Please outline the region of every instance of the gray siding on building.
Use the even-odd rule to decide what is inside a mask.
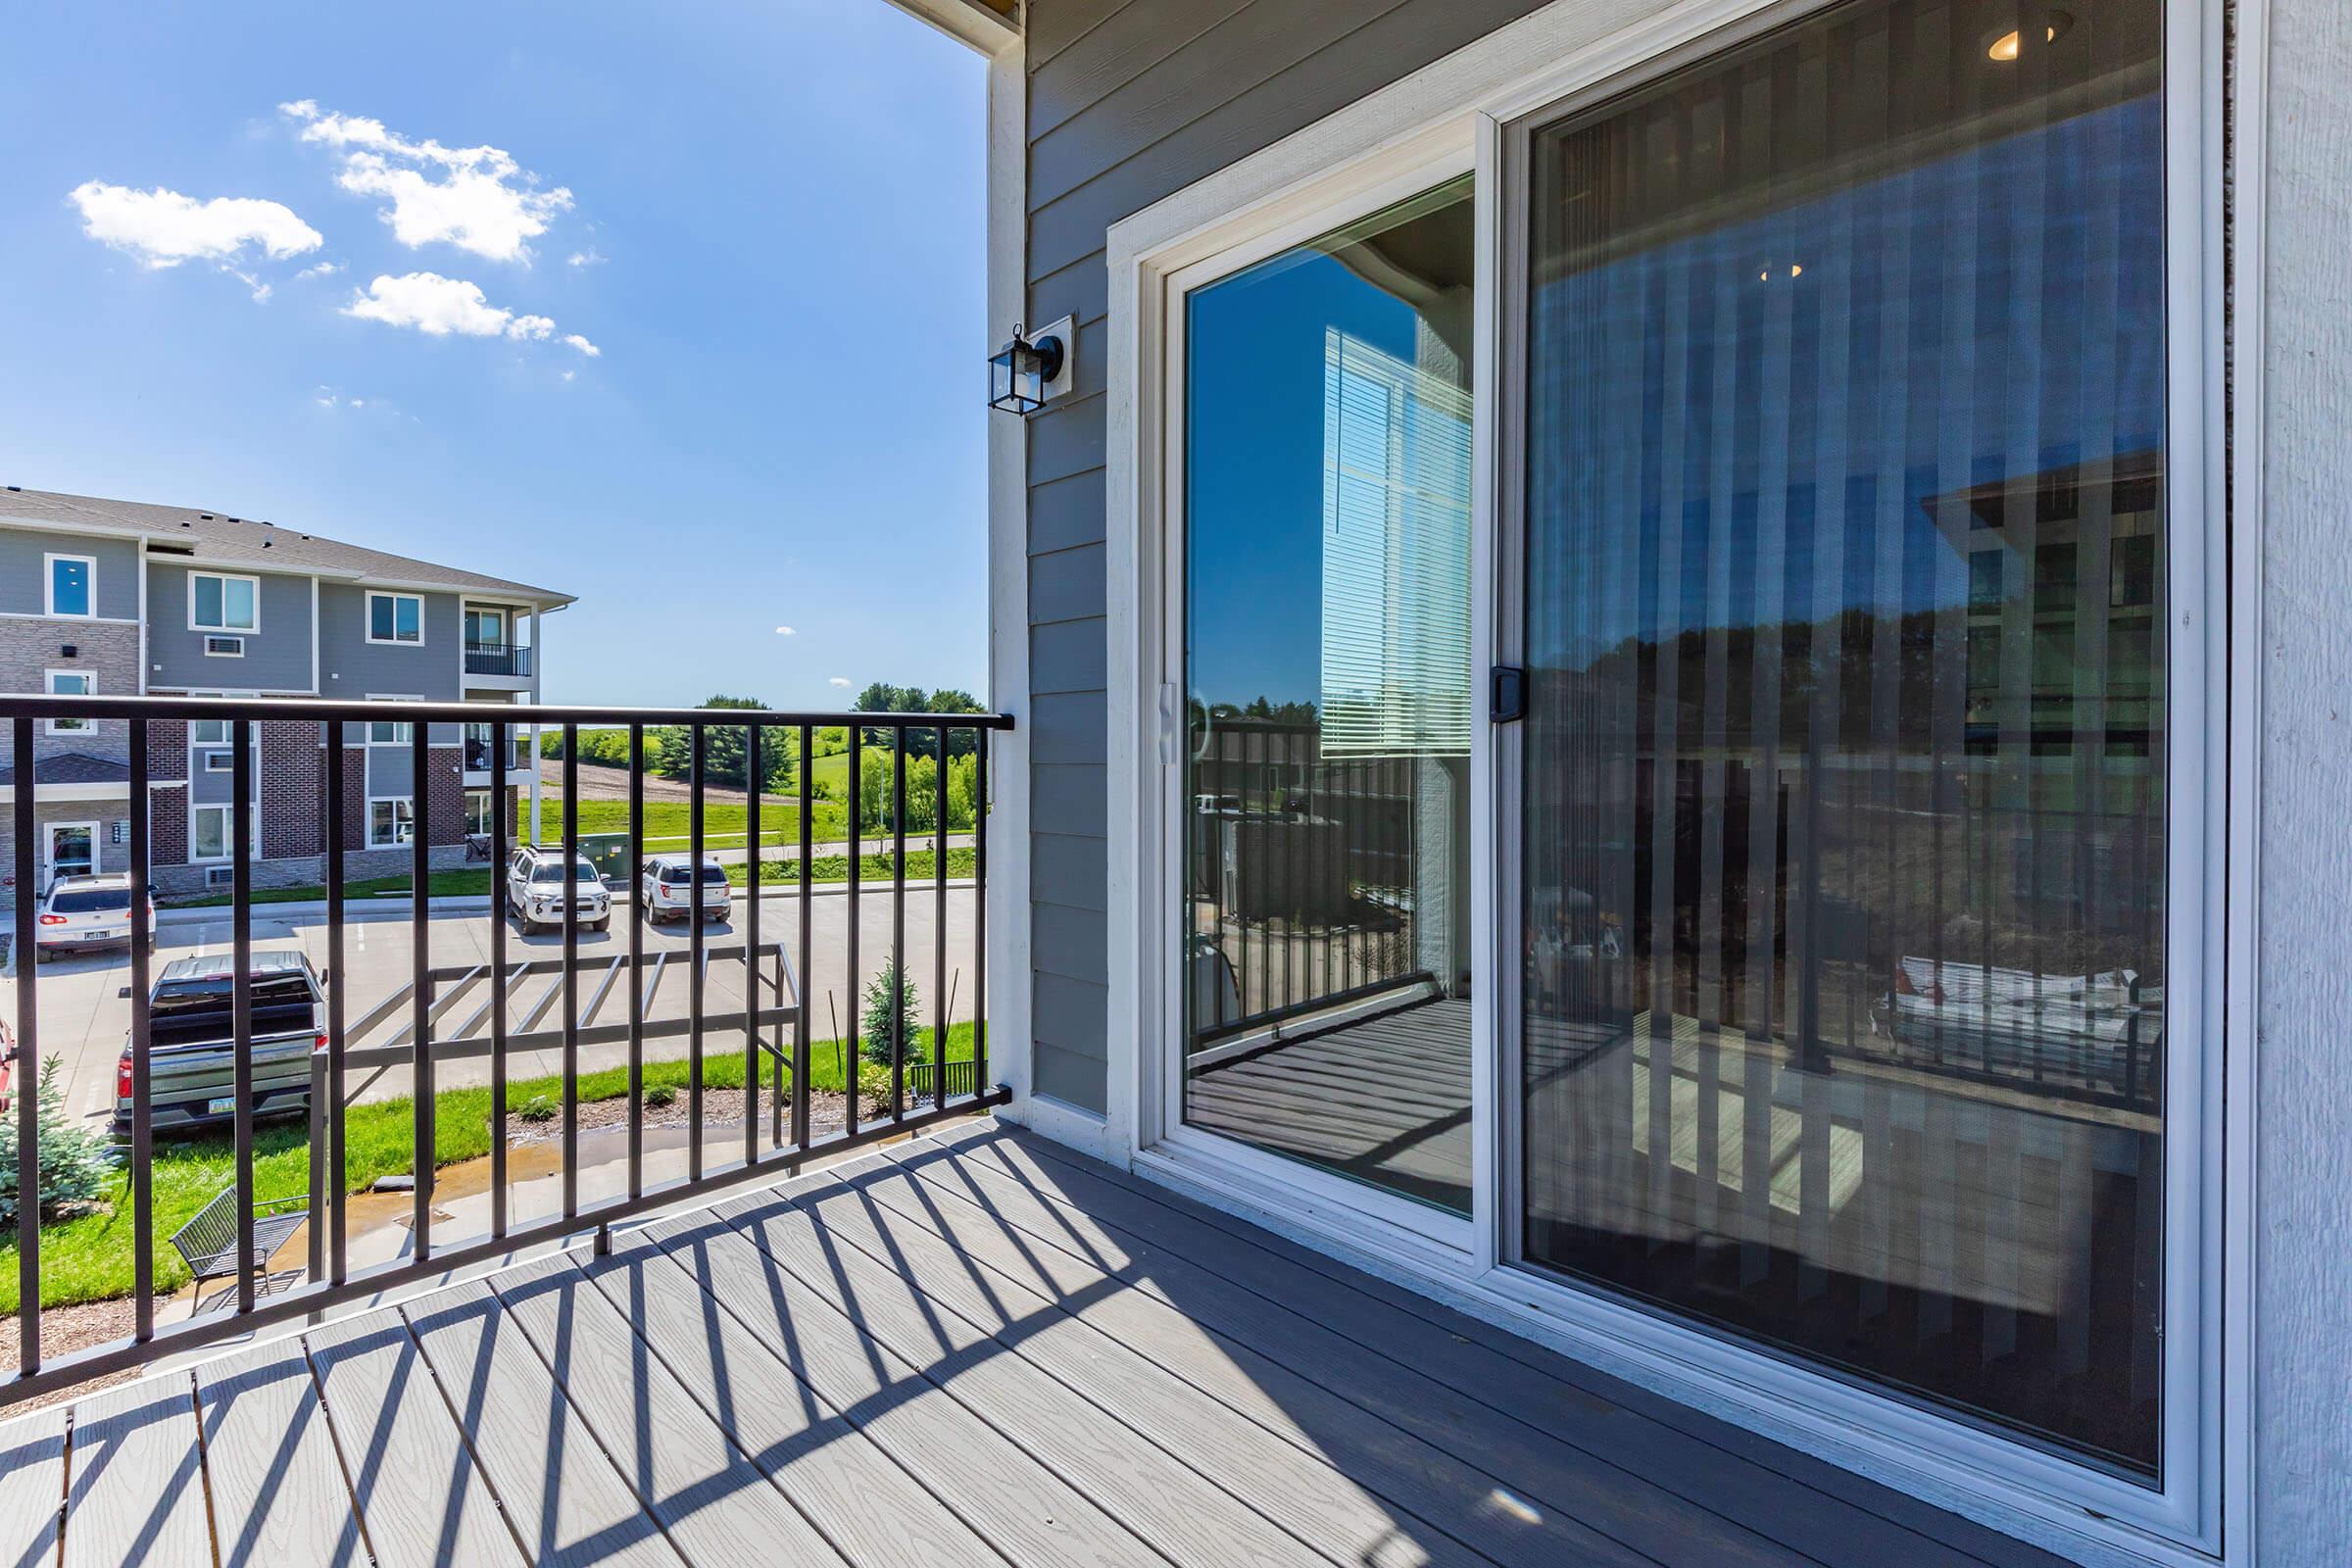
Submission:
[[[320,651],[322,695],[334,700],[363,701],[370,695],[413,697],[432,701],[458,701],[462,696],[462,598],[455,594],[422,594],[423,641],[414,646],[368,642],[368,589],[322,582],[320,589]],[[348,732],[354,742],[361,738],[356,728]],[[446,739],[436,731],[435,744]]]
[[[1028,7],[1027,313],[1032,322],[1073,316],[1080,325],[1072,399],[1033,418],[1028,428],[1033,988],[1036,1090],[1100,1112],[1106,1092],[1105,885],[1105,793],[1103,487],[1107,280],[1102,250],[1108,225],[1538,8],[1541,0],[1373,0],[1344,5],[1302,0],[1035,0]]]
[[[96,612],[100,617],[135,620],[139,613],[138,561],[140,548],[135,541],[0,527],[0,613],[39,615],[46,613],[46,557],[49,553],[92,558],[97,594]]]
[[[209,569],[149,558],[149,687],[154,690],[307,693],[313,690],[311,578],[299,575],[233,572],[224,575],[255,575],[258,585],[258,631],[237,634],[245,648],[241,657],[207,656],[203,645],[207,633],[190,628],[189,579]]]

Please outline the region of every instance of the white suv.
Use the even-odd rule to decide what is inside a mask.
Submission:
[[[673,918],[689,919],[698,905],[705,918],[726,921],[731,915],[732,888],[724,866],[707,854],[703,862],[698,899],[690,855],[662,854],[648,858],[638,870],[638,897],[649,920],[657,925]]]
[[[35,943],[37,960],[45,962],[62,952],[117,946],[127,947],[134,939],[129,877],[122,874],[60,876],[38,906]],[[145,904],[142,935],[151,953],[155,945],[156,911],[152,897]]]
[[[564,914],[564,857],[561,847],[525,846],[514,851],[507,881],[507,905],[524,934],[562,925]],[[575,855],[571,865],[578,925],[601,932],[609,927],[612,899],[594,865],[585,855]]]

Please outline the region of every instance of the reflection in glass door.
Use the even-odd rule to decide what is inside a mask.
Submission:
[[[2127,1474],[2155,1475],[2161,1423],[2165,1003],[2164,253],[2159,0],[2097,0],[2063,11],[2006,0],[1866,0],[1829,10],[1531,137],[1525,621],[1532,697],[1521,782],[1523,1249],[1528,1259],[2090,1456]]]
[[[1188,745],[1183,883],[1184,1121],[1450,1211],[1470,1209],[1468,775],[1474,689],[1470,645],[1472,193],[1466,177],[1192,291],[1186,299],[1184,606]]]

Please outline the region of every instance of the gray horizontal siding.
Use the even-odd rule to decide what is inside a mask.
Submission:
[[[1027,320],[1048,322],[1069,314],[1079,324],[1073,393],[1028,424],[1033,950],[1037,1091],[1100,1111],[1105,1102],[1105,1007],[1102,918],[1105,903],[1105,773],[1103,477],[1108,334],[1103,248],[1108,225],[1536,8],[1543,0],[1032,0],[1028,8]]]
[[[47,554],[92,558],[97,616],[135,620],[139,614],[138,547],[134,542],[7,528],[0,530],[0,613],[42,616],[47,611]]]
[[[314,689],[312,579],[299,574],[220,572],[149,559],[149,687],[172,690],[307,693]],[[240,638],[244,652],[236,657],[210,657],[203,652],[205,633],[190,627],[189,579],[197,573],[256,577],[258,630],[227,634]]]
[[[323,695],[340,700],[361,700],[371,694],[411,696],[428,700],[455,701],[462,692],[461,601],[456,594],[423,594],[423,641],[416,645],[378,644],[367,641],[367,591],[338,583],[320,585],[319,632]]]

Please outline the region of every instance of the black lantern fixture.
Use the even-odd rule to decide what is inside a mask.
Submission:
[[[1045,335],[1033,343],[1024,336],[1024,328],[1016,322],[1012,338],[990,359],[990,408],[1025,416],[1044,406],[1048,386],[1060,375],[1065,358],[1065,345],[1057,335]]]

